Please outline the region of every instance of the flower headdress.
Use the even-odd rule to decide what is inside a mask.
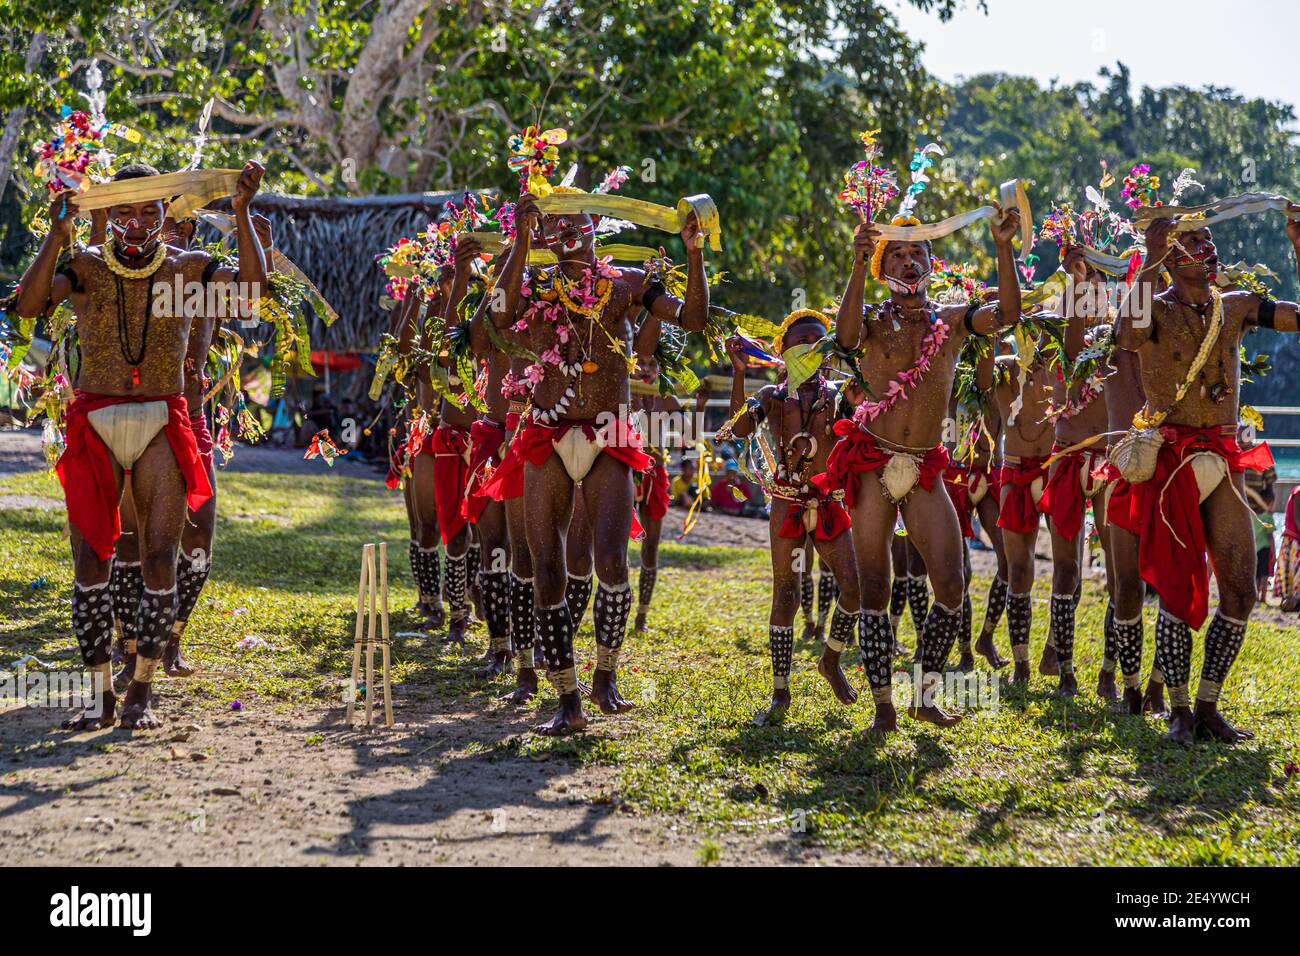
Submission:
[[[894,175],[876,164],[881,151],[875,140],[878,130],[861,134],[868,159],[853,166],[845,175],[846,186],[839,196],[865,219],[872,218],[877,210],[900,192]],[[915,206],[931,180],[927,172],[934,164],[934,157],[945,155],[943,150],[937,143],[930,143],[914,152],[909,165],[910,184],[904,194],[896,215],[889,221],[892,226],[918,226],[922,223],[914,214]],[[915,283],[905,283],[884,275],[882,265],[886,242],[877,242],[871,262],[871,277],[887,284],[891,289],[913,295],[928,283],[932,274],[928,272]]]
[[[878,164],[883,151],[876,139],[880,129],[864,131],[860,137],[867,158],[854,164],[844,175],[844,187],[837,197],[856,212],[864,221],[871,219],[900,193],[894,172]]]
[[[553,189],[548,179],[559,169],[559,155],[558,146],[567,141],[567,130],[557,128],[541,131],[535,126],[530,125],[519,133],[510,137],[508,145],[510,153],[506,164],[519,174],[520,194],[530,193],[540,198],[550,194]]]
[[[981,302],[987,290],[987,283],[977,276],[975,266],[970,263],[956,262],[949,264],[939,257],[932,257],[931,262],[932,277],[931,286],[941,297],[950,299],[955,302]]]

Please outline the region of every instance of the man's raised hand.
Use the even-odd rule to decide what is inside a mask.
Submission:
[[[531,238],[537,229],[541,217],[541,213],[537,206],[537,197],[530,193],[525,193],[519,199],[515,207],[514,215],[516,230],[516,240],[525,235]]]
[[[251,160],[246,162],[238,180],[231,202],[233,211],[238,214],[246,210],[257,192],[264,172],[263,166],[258,162]]]
[[[1000,215],[991,220],[990,227],[993,238],[997,246],[1009,245],[1019,232],[1020,228],[1020,211],[1016,208],[1004,210],[999,202],[994,201],[993,205]]]
[[[692,211],[687,217],[680,232],[681,239],[685,245],[688,254],[701,252],[704,244],[704,234],[699,224],[696,214]]]
[[[743,339],[739,335],[729,337],[725,344],[726,352],[730,359],[734,369],[742,370],[746,368],[748,363],[747,357],[743,351],[745,343]]]
[[[870,220],[864,220],[855,229],[853,245],[856,262],[870,262],[873,255],[878,237],[876,224]]]
[[[1173,219],[1168,217],[1162,217],[1153,220],[1149,223],[1145,232],[1146,261],[1153,263],[1158,262],[1168,255],[1170,236],[1175,223]]]
[[[1297,250],[1300,250],[1300,204],[1292,202],[1288,205],[1285,211],[1288,218],[1286,224],[1286,233],[1289,239]]]
[[[78,214],[78,209],[74,200],[76,193],[71,190],[66,190],[54,195],[49,208],[50,234],[61,241],[71,236],[74,228],[74,219]]]

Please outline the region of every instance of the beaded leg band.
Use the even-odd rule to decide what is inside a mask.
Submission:
[[[892,664],[894,635],[889,616],[885,611],[865,609],[859,613],[860,651],[864,674],[877,703],[882,702],[882,695],[888,694],[886,702],[892,702],[892,683],[893,679]]]
[[[109,582],[96,585],[86,586],[74,584],[72,603],[72,624],[84,664],[90,669],[109,662],[111,654],[111,641],[113,632],[114,602]]]
[[[1227,617],[1221,611],[1216,613],[1206,633],[1204,659],[1196,699],[1211,703],[1218,701],[1221,689],[1244,642],[1247,624]]]
[[[1191,634],[1188,625],[1175,617],[1162,607],[1157,618],[1155,640],[1155,662],[1163,674],[1168,687],[1171,705],[1187,707],[1190,703],[1188,689],[1192,648]]]
[[[1113,674],[1116,669],[1118,658],[1117,641],[1113,603],[1108,600],[1104,617],[1103,630],[1104,639],[1103,656],[1100,671],[1105,674]]]
[[[140,562],[122,562],[114,559],[109,585],[112,596],[112,609],[119,628],[125,649],[129,652],[134,652],[136,648],[136,636],[137,612],[143,587],[143,576]]]
[[[421,604],[433,606],[441,605],[441,565],[440,552],[436,547],[427,549],[416,546],[413,552],[413,566]]]
[[[597,670],[612,671],[616,669],[619,652],[623,643],[632,600],[630,581],[612,587],[601,581],[596,590],[593,612],[597,650]]]
[[[1129,621],[1114,620],[1115,638],[1115,652],[1124,680],[1125,687],[1136,688],[1140,686],[1140,675],[1144,637],[1144,625],[1140,612],[1137,617]]]
[[[657,567],[647,567],[643,566],[640,570],[638,585],[638,596],[639,600],[638,615],[647,614],[650,607],[657,578]]]
[[[929,607],[929,594],[926,577],[918,575],[908,579],[907,596],[908,606],[914,626],[919,634],[924,632],[924,625],[927,618]]]
[[[1060,595],[1054,593],[1051,598],[1051,614],[1052,630],[1055,637],[1055,643],[1061,675],[1073,674],[1073,654],[1076,608],[1074,595]]]
[[[177,618],[178,622],[187,622],[197,604],[198,599],[210,572],[211,562],[209,557],[204,556],[195,561],[182,553],[178,558],[176,579],[178,599]]]
[[[573,638],[573,626],[567,602],[556,605],[534,609],[534,625],[535,643],[541,648],[546,665],[548,679],[560,694],[571,693],[577,689],[576,673],[574,663]]]
[[[910,577],[895,577],[892,583],[888,615],[893,628],[896,632],[907,604]]]
[[[814,584],[811,569],[800,572],[800,606],[805,624],[812,624],[814,620]]]
[[[467,555],[454,556],[447,554],[445,564],[445,591],[449,612],[449,617],[453,622],[467,618],[468,611],[467,588]]]
[[[581,626],[592,594],[593,577],[590,573],[585,577],[578,577],[570,574],[567,578],[565,592],[565,599],[573,620],[575,634]]]
[[[941,671],[945,665],[952,648],[958,637],[962,621],[962,608],[948,608],[935,601],[930,607],[925,619],[922,643],[922,668],[927,676]]]
[[[817,591],[817,618],[816,622],[818,629],[823,628],[839,595],[839,588],[833,573],[825,570],[818,572]]]
[[[146,659],[155,663],[160,660],[177,619],[178,600],[177,587],[161,591],[154,591],[148,588],[143,589],[137,620],[137,679],[140,679],[140,660]]]
[[[1008,584],[1000,578],[995,576],[988,593],[985,617],[982,626],[982,633],[992,636],[995,632],[998,625],[1006,609],[1008,597]]]
[[[794,627],[790,626],[769,625],[769,649],[771,661],[773,689],[778,690],[787,689],[792,660]]]
[[[489,636],[489,648],[494,652],[504,652],[510,650],[510,609],[508,575],[506,571],[496,571],[492,572],[480,571],[480,586],[483,609]]]
[[[825,640],[827,648],[841,654],[848,646],[852,645],[857,627],[860,612],[849,612],[844,610],[837,601],[832,615],[830,627]]]
[[[509,625],[510,638],[516,654],[517,667],[531,669],[535,667],[534,643],[535,639],[533,582],[532,578],[522,579],[511,570],[508,574]]]
[[[1017,662],[1027,662],[1029,658],[1029,641],[1032,624],[1032,609],[1031,594],[1027,592],[1023,594],[1008,591],[1006,607],[1006,611],[1013,658]]]

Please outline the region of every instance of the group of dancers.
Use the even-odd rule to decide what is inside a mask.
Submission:
[[[1023,287],[1015,240],[1025,232],[1020,207],[988,208],[997,279],[992,288],[934,257],[932,230],[913,216],[914,195],[888,224],[866,213],[854,231],[845,291],[833,310],[798,310],[756,337],[757,326],[712,303],[704,250],[721,228],[704,203],[675,210],[685,261],[601,242],[621,227],[610,194],[628,178],[615,172],[591,192],[552,181],[557,140],[531,127],[510,144],[521,195],[491,212],[470,201],[393,255],[403,262],[376,386],[391,374],[403,412],[390,481],[402,487],[411,530],[410,557],[422,613],[447,642],[462,643],[476,615],[489,639],[478,675],[514,682],[505,698],[519,705],[536,696],[540,668],[558,693],[558,710],[537,732],[557,735],[585,728],[584,697],[608,715],[633,709],[618,687],[618,665],[630,617],[643,629],[655,587],[659,530],[668,506],[667,447],[638,428],[637,411],[678,410],[693,389],[680,388],[684,336],[702,335],[721,347],[733,369],[729,419],[718,436],[745,441],[770,508],[772,701],[756,720],[774,721],[789,707],[795,616],[820,566],[819,671],[843,705],[858,700],[842,657],[856,641],[879,735],[897,729],[894,690],[900,614],[908,604],[918,628],[910,717],[944,727],[959,721],[938,695],[955,644],[960,667],[1013,665],[1012,684],[1029,682],[1036,544],[1043,516],[1051,538],[1050,642],[1039,670],[1057,675],[1061,694],[1078,693],[1074,648],[1088,506],[1104,556],[1108,597],[1097,691],[1134,713],[1167,713],[1171,740],[1246,738],[1218,712],[1218,697],[1244,639],[1255,596],[1251,516],[1242,499],[1242,472],[1268,452],[1238,444],[1240,342],[1253,327],[1297,332],[1297,309],[1221,265],[1206,214],[1148,208],[1122,231],[1132,248],[1101,250],[1081,238],[1068,205],[1052,211],[1062,270],[1045,283]],[[111,726],[117,705],[111,666],[114,621],[124,642],[122,726],[156,726],[149,695],[159,660],[175,675],[187,672],[178,639],[211,564],[214,477],[207,426],[190,412],[204,395],[203,367],[217,318],[195,310],[160,311],[150,287],[174,278],[257,289],[271,272],[270,233],[249,212],[262,170],[250,162],[232,194],[237,259],[190,250],[163,196],[108,207],[105,238],[59,260],[76,212],[74,195],[55,196],[49,235],[19,288],[18,314],[36,317],[71,299],[81,354],[58,471],[66,489],[75,571],[72,624],[86,667],[100,678],[101,698],[74,726]],[[969,544],[975,515],[998,556],[980,635],[974,642]],[[1192,635],[1210,617],[1207,555],[1219,588],[1194,701],[1190,691]],[[589,686],[578,678],[573,638],[590,604],[597,652]],[[1158,597],[1154,662],[1142,692],[1143,600],[1148,589]],[[755,353],[780,363],[775,382],[746,395],[746,375]],[[628,541],[642,537],[638,594],[631,590]],[[1286,236],[1300,251],[1300,206],[1286,205]],[[994,634],[1005,611],[1011,662],[999,655]],[[1118,307],[1110,293],[1116,262],[1129,290]],[[158,175],[132,165],[119,178]]]

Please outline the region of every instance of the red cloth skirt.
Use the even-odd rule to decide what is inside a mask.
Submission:
[[[968,538],[975,538],[971,517],[973,506],[970,499],[969,490],[970,472],[965,466],[950,461],[943,473],[944,483],[957,514],[963,537]]]
[[[441,423],[427,438],[422,452],[433,456],[434,501],[443,543],[447,544],[466,527],[467,521],[461,511],[469,478],[470,468],[465,455],[469,447],[469,433],[466,429]]]
[[[807,533],[803,520],[807,509],[814,508],[816,512],[816,523],[813,533],[815,541],[832,541],[851,527],[851,518],[842,501],[832,496],[835,491],[828,473],[820,473],[809,480],[810,490],[794,499],[776,498],[786,503],[786,512],[779,530],[779,537],[790,539],[801,539]]]
[[[88,414],[96,409],[121,404],[161,401],[167,403],[169,416],[163,430],[186,486],[186,499],[188,510],[195,511],[212,497],[213,491],[191,426],[187,402],[182,394],[166,396],[110,396],[77,392],[66,413],[66,447],[55,468],[65,493],[69,522],[76,528],[101,561],[109,560],[121,531],[119,506],[120,496],[117,486],[112,454],[89,421]]]
[[[1016,464],[1003,463],[998,476],[1000,510],[997,527],[1017,533],[1032,533],[1037,530],[1040,512],[1032,491],[1033,482],[1041,478],[1046,482],[1045,457],[1025,457]],[[1006,488],[1006,495],[1001,495],[1001,488]]]
[[[1139,538],[1139,566],[1143,580],[1153,587],[1171,613],[1194,629],[1200,629],[1208,615],[1209,584],[1204,527],[1200,509],[1200,493],[1192,467],[1179,467],[1194,454],[1207,451],[1226,460],[1230,474],[1250,468],[1262,471],[1273,464],[1273,455],[1265,443],[1243,452],[1236,440],[1236,425],[1201,428],[1167,424],[1159,429],[1165,439],[1159,451],[1155,473],[1148,481],[1113,490],[1111,497],[1111,521]]]
[[[502,446],[506,437],[505,426],[485,418],[480,418],[473,423],[470,430],[470,455],[468,483],[461,511],[464,518],[471,523],[476,522],[491,498],[483,493],[483,486],[500,463]]]
[[[1082,529],[1085,504],[1083,489],[1083,475],[1094,477],[1094,471],[1104,460],[1104,454],[1090,448],[1073,452],[1058,459],[1050,469],[1043,493],[1038,502],[1039,511],[1048,516],[1056,532],[1066,539],[1075,539]],[[1053,454],[1060,450],[1054,447]]]
[[[640,473],[637,479],[636,498],[638,504],[644,504],[649,518],[657,521],[662,520],[668,511],[670,482],[666,465],[661,458],[652,455],[653,463],[648,471]]]
[[[835,422],[834,431],[840,438],[831,451],[826,464],[831,488],[844,490],[844,503],[850,512],[854,508],[860,488],[862,474],[881,470],[886,466],[895,453],[880,445],[876,438],[850,420],[845,419]],[[920,474],[918,484],[926,491],[932,490],[949,462],[948,450],[941,444],[927,451],[919,465]]]

